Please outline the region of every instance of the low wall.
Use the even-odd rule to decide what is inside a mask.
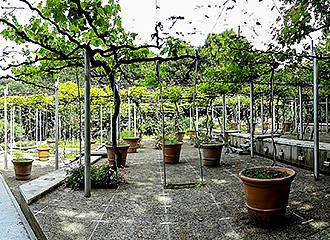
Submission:
[[[305,141],[275,137],[274,139],[276,150],[276,156],[277,160],[283,162],[309,169],[313,169],[313,155],[314,143],[310,141]],[[271,140],[270,135],[255,135],[255,153],[266,157],[273,158],[273,145]],[[321,143],[319,148],[320,152],[320,170],[325,173],[330,173],[330,143]],[[240,133],[230,133],[229,136],[230,144],[235,147],[240,147],[240,145],[250,138],[250,134]]]

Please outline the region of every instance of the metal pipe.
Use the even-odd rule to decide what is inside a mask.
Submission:
[[[240,94],[238,97],[238,129],[240,132],[241,128],[241,117],[240,119],[241,113],[241,109]]]
[[[35,118],[35,139],[37,145],[38,143],[38,109],[36,109]]]
[[[8,155],[7,143],[8,139],[7,138],[7,99],[8,89],[8,85],[7,85],[4,91],[4,134],[5,138],[4,161],[4,169],[8,169],[8,164],[7,153]]]
[[[319,179],[319,130],[318,105],[318,101],[319,103],[318,96],[318,78],[317,73],[318,75],[317,61],[316,56],[315,58],[316,52],[312,41],[312,53],[314,54],[313,63],[313,90],[314,102],[313,100],[314,110],[314,160],[313,164],[314,168],[314,179],[317,180]]]
[[[224,94],[222,97],[223,112],[222,110],[223,124],[223,136],[225,136],[226,126],[226,98]]]
[[[263,135],[264,132],[264,123],[263,125],[264,121],[264,96],[262,93],[261,102],[261,131]]]
[[[160,64],[158,61],[156,66],[157,78],[160,85],[160,96],[161,104],[160,102],[162,117],[162,150],[163,168],[163,187],[166,188],[167,184],[166,168],[165,159],[165,121],[164,111],[163,100],[163,95],[162,80],[160,76]]]
[[[57,170],[59,167],[59,144],[58,146],[59,140],[59,99],[58,95],[59,87],[59,78],[58,76],[55,86],[55,169]]]
[[[103,115],[102,111],[103,113],[103,107],[101,103],[100,108],[100,141],[102,145],[103,141]]]
[[[189,115],[190,123],[189,121],[190,125],[189,123],[189,129],[192,130],[192,109],[190,106],[189,111]]]
[[[88,54],[86,50],[85,50],[84,54],[85,70],[85,90],[84,95],[85,117],[85,141],[84,152],[85,150],[84,158],[85,166],[84,170],[85,180],[85,190],[84,188],[85,197],[90,197],[91,195],[91,182],[90,169],[91,165],[90,158],[91,151],[90,130],[91,126],[90,105],[90,62]]]
[[[254,126],[252,125],[254,125],[253,108],[254,107],[253,90],[253,84],[254,83],[250,82],[250,155],[252,159],[254,156],[254,130],[253,132]]]
[[[199,120],[198,107],[196,107],[196,124],[195,122],[196,126],[196,131],[199,131]]]
[[[302,103],[303,105],[302,100],[302,87],[300,86],[298,87],[299,99],[299,139],[302,140],[303,140],[304,135],[303,130],[303,108]]]
[[[134,137],[136,137],[136,103],[134,103],[134,114],[133,112],[134,116],[133,114],[134,128]]]
[[[131,115],[130,108],[131,110],[130,106],[131,104],[130,97],[130,90],[128,90],[128,132],[130,132],[131,126]]]
[[[329,127],[328,114],[329,111],[328,107],[329,103],[328,102],[328,98],[326,98],[326,133],[330,132],[329,131]]]

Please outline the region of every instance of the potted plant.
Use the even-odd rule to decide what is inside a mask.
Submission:
[[[249,216],[253,223],[260,225],[267,225],[280,222],[284,215],[287,207],[291,183],[297,173],[293,170],[288,168],[276,166],[262,166],[258,167],[254,167],[243,170],[238,174],[243,183],[245,193],[246,203],[248,210]]]
[[[12,161],[12,162],[14,166],[15,176],[17,180],[29,180],[31,177],[32,166],[33,160],[31,159],[24,158],[23,153],[19,152],[16,152]]]
[[[135,137],[133,133],[126,130],[122,132],[122,137],[125,143],[128,144],[129,144],[128,153],[136,153],[137,151],[137,146],[140,139],[139,137]]]
[[[204,134],[201,134],[200,138],[198,140],[199,147],[201,150],[201,154],[204,166],[219,166],[221,157],[222,149],[224,145],[222,142],[219,142]]]
[[[122,139],[118,141],[117,149],[118,148],[121,154],[121,158],[122,158],[120,162],[117,162],[117,166],[120,167],[124,167],[126,166],[126,162],[128,149],[130,145],[125,143]],[[115,161],[115,153],[113,148],[112,143],[110,143],[106,145],[108,161],[109,161],[109,164],[113,164]]]
[[[50,160],[49,159],[49,153],[50,149],[47,144],[42,144],[38,146],[37,151],[39,160],[44,161]]]
[[[54,148],[55,146],[55,140],[53,139],[47,139],[47,144],[49,148]]]
[[[170,134],[165,137],[164,146],[164,159],[165,163],[173,164],[178,163],[179,163],[181,150],[182,144],[182,142],[178,140],[178,139],[174,134]]]

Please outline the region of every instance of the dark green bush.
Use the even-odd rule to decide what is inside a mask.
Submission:
[[[119,173],[118,172],[118,176],[109,164],[102,164],[104,165],[96,166],[91,166],[91,184],[92,188],[117,188],[120,183],[124,183],[125,181],[124,177]],[[82,189],[84,188],[84,167],[82,164],[81,166],[74,168],[73,168],[67,172],[67,177],[65,183],[65,187],[70,187],[75,190]]]

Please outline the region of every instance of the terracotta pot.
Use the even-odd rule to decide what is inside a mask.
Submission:
[[[189,137],[191,140],[196,137],[196,131],[192,130],[188,130]]]
[[[117,162],[117,165],[120,167],[125,167],[126,165],[127,153],[129,146],[128,144],[124,144],[126,145],[122,145],[118,146],[118,148],[121,154],[122,158],[121,162]],[[107,153],[108,160],[111,165],[115,162],[115,153],[111,145],[106,145]]]
[[[37,148],[37,152],[38,154],[39,160],[44,161],[50,160],[49,159],[49,152],[50,148]]]
[[[29,180],[31,177],[32,166],[33,160],[21,161],[12,160],[13,166],[14,164],[15,176],[17,180]]]
[[[271,224],[280,222],[283,217],[284,217],[288,201],[291,184],[296,174],[294,170],[287,168],[281,167],[277,167],[264,166],[255,168],[266,168],[278,171],[287,173],[289,175],[286,177],[270,179],[262,179],[250,178],[241,174],[244,170],[239,173],[239,176],[243,182],[244,189],[246,198],[246,206],[248,209],[249,216],[252,222],[258,225],[267,226]]]
[[[47,143],[49,147],[50,148],[54,148],[55,146],[55,140],[51,139],[49,139],[48,138]]]
[[[183,140],[185,133],[186,132],[180,131],[178,132],[175,133],[175,134],[179,141],[183,141]]]
[[[223,146],[223,144],[203,144],[201,145],[203,164],[205,166],[219,166],[220,164],[221,153]]]
[[[264,122],[263,125],[263,129],[267,131],[269,128],[269,122]]]
[[[137,151],[137,144],[140,138],[136,137],[126,137],[128,138],[124,138],[122,139],[126,142],[125,143],[129,144],[128,153],[136,153]]]
[[[182,143],[177,143],[179,144],[164,144],[164,157],[165,163],[176,164],[174,163],[179,163],[180,157],[180,155]]]
[[[283,125],[284,130],[286,131],[290,131],[290,130],[292,127],[292,122],[284,122]]]
[[[91,140],[91,149],[94,149],[95,147],[96,141],[95,140]]]

